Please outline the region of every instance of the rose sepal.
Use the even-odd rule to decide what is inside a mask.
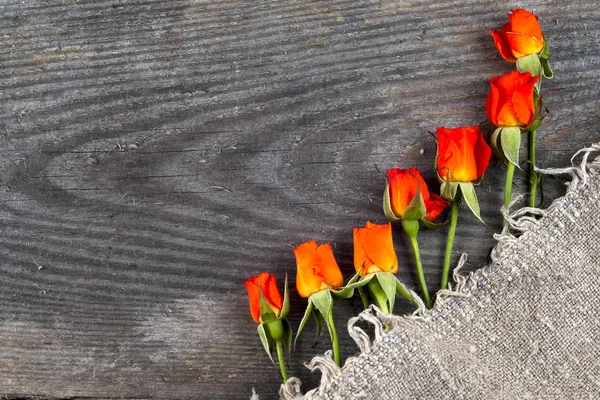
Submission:
[[[521,129],[517,127],[504,127],[500,135],[500,142],[502,150],[502,154],[505,156],[507,161],[519,168],[519,152],[522,138]]]
[[[265,297],[261,290],[259,288],[260,296],[260,320],[264,323],[268,323],[278,319],[277,315]]]
[[[389,219],[393,222],[397,222],[403,219],[406,220],[418,220],[424,217],[427,212],[424,200],[419,183],[419,186],[410,203],[401,217],[396,215],[392,209],[389,188],[389,184],[386,184],[383,199],[383,205],[384,213],[388,219]]]
[[[396,278],[396,294],[397,294],[405,298],[410,301],[413,305],[417,306],[417,304],[411,292],[400,280]]]
[[[460,185],[460,190],[462,197],[469,208],[479,221],[486,226],[488,226],[482,219],[480,213],[480,207],[478,201],[473,183],[469,182],[462,182],[458,185]]]
[[[289,290],[288,283],[288,279],[287,272],[285,276],[284,287],[284,296],[282,308],[280,314],[280,319],[285,319],[289,315],[290,309]]]
[[[393,274],[390,272],[379,272],[366,275],[357,283],[363,283],[369,291],[379,307],[381,309],[388,313],[392,312],[395,302],[395,295],[397,294],[402,296],[416,306],[416,303],[408,288]]]
[[[530,132],[538,128],[543,118],[542,113],[544,109],[543,104],[542,97],[536,92],[534,92],[534,101],[536,105],[535,108],[535,113],[531,121],[527,126],[523,128],[523,131],[528,131]]]
[[[323,322],[327,322],[328,316],[331,314],[333,306],[333,300],[330,289],[324,289],[311,295],[308,299],[308,303],[307,308],[298,328],[294,341],[294,347],[309,318],[311,315],[315,317],[318,326],[317,339],[319,338],[322,330]]]
[[[519,162],[519,154],[522,137],[522,132],[520,127],[502,127],[495,130],[490,138],[491,146],[495,154],[501,158],[502,158],[505,163],[510,163],[520,169]]]
[[[315,315],[318,323],[322,326],[323,319],[328,329],[332,345],[335,363],[340,366],[341,362],[339,346],[336,329],[334,324],[332,312],[333,306],[333,301],[332,290],[328,289],[325,289],[320,291],[316,292],[309,296],[308,300],[309,304],[302,320],[297,334],[294,343],[296,342],[310,315],[311,314]],[[319,322],[319,318],[315,311],[317,311],[321,314],[322,318],[321,322]]]
[[[490,137],[490,145],[492,149],[493,153],[496,157],[505,161],[504,156],[501,150],[501,146],[498,139],[502,131],[502,128],[498,127],[500,128],[495,129],[491,136]]]
[[[540,77],[543,76],[543,68],[539,57],[536,53],[522,57],[518,58],[516,62],[516,68],[520,73],[524,73],[529,72],[532,76],[536,76]],[[534,86],[536,91],[539,93],[541,86],[541,78],[536,81]]]
[[[429,221],[424,218],[421,218],[420,220],[424,225],[426,228],[433,229],[438,229],[448,224],[448,220],[438,223],[436,223]]]
[[[275,363],[272,356],[272,351],[274,347],[274,342],[266,332],[265,328],[264,323],[260,323],[257,327],[258,334],[265,350],[269,357],[272,363],[275,364]]]
[[[400,221],[402,217],[397,217],[393,211],[391,207],[391,202],[389,190],[389,183],[387,183],[385,187],[383,198],[383,208],[385,216],[391,221],[394,222]]]
[[[447,200],[452,202],[456,198],[459,185],[459,182],[443,181],[441,185],[440,190],[441,197]]]
[[[259,287],[260,299],[260,318],[263,323],[267,323],[277,319],[284,319],[288,316],[290,308],[289,293],[287,274],[286,275],[284,286],[284,297],[283,301],[282,308],[279,312],[279,315],[276,314],[272,307],[267,300],[263,293]]]
[[[391,272],[382,272],[378,273],[374,273],[368,281],[368,285],[367,286],[376,303],[383,312],[391,314],[393,310],[395,302],[397,285],[397,279]]]
[[[403,220],[419,220],[425,216],[427,212],[425,204],[421,190],[420,184],[419,183],[417,191],[413,197],[403,216]]]
[[[384,213],[389,220],[393,222],[396,222],[404,220],[420,220],[428,228],[436,229],[444,226],[448,221],[437,224],[427,220],[424,218],[427,214],[427,210],[421,188],[420,182],[418,182],[418,189],[416,193],[413,197],[403,216],[400,217],[395,214],[391,206],[391,200],[389,186],[389,181],[385,187],[383,198],[383,207]]]
[[[332,295],[337,297],[346,299],[352,297],[354,294],[354,289],[364,286],[364,283],[359,281],[360,275],[360,271],[357,271],[352,277],[346,284],[346,285],[335,290],[330,289]]]
[[[318,322],[318,318],[313,312],[313,306],[312,302],[309,297],[307,308],[305,311],[304,315],[297,330],[297,333],[294,340],[294,345],[295,347],[297,341],[307,322],[311,315],[315,316]],[[317,339],[320,335],[320,329],[317,335]]]
[[[548,47],[547,43],[544,38],[544,47],[542,51],[539,56],[540,60],[542,66],[543,76],[548,79],[552,79],[553,77],[553,72],[549,64],[550,51]]]
[[[295,344],[300,334],[304,328],[310,316],[313,315],[317,321],[318,325],[318,330],[317,337],[320,336],[323,320],[327,321],[327,314],[322,310],[327,310],[327,302],[330,297],[333,305],[333,300],[332,295],[341,298],[351,298],[354,294],[354,289],[364,286],[367,283],[358,281],[360,277],[360,272],[356,272],[354,276],[348,281],[346,285],[335,290],[331,289],[325,289],[312,294],[308,299],[308,305],[304,315],[300,323],[294,342]],[[324,292],[328,292],[325,295]]]

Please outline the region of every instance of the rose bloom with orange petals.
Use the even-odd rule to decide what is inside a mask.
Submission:
[[[262,293],[265,299],[273,311],[275,315],[279,318],[281,314],[281,310],[283,306],[283,299],[277,287],[274,275],[270,275],[268,272],[264,272],[256,276],[252,277],[243,282],[248,292],[251,315],[255,322],[262,323],[260,308],[260,293]]]
[[[430,193],[426,184],[419,171],[415,168],[403,169],[395,168],[386,171],[388,178],[388,187],[391,209],[396,217],[402,218],[420,187],[421,194],[425,204],[426,212],[423,218],[429,221],[433,221],[444,209],[450,203],[436,194]]]
[[[515,71],[499,76],[494,77],[489,81],[490,85],[490,89],[486,101],[486,113],[489,120],[495,125],[499,127],[524,127],[529,125],[533,120],[536,113],[534,101],[534,87],[539,77],[535,76],[531,76],[530,72],[522,73]]]
[[[448,180],[451,182],[469,182],[478,181],[483,175],[488,165],[491,154],[491,147],[483,140],[483,134],[477,126],[470,126],[450,129],[442,127],[438,128],[436,133],[438,145],[437,164],[437,168],[438,174],[441,180]]]
[[[326,289],[338,289],[343,283],[343,277],[338,265],[334,257],[331,245],[328,243],[317,245],[316,238],[300,245],[293,249],[296,259],[297,266],[296,285],[297,290],[301,297],[307,298],[314,293]]]
[[[367,222],[365,227],[361,228],[354,228],[354,261],[355,269],[362,276],[373,273],[382,272],[390,272],[395,274],[398,270],[398,260],[393,246],[392,235],[392,229],[391,222],[383,225]]]
[[[532,13],[523,9],[514,9],[512,13],[508,14],[509,22],[502,27],[500,31],[497,30],[488,32],[494,37],[494,43],[502,57],[509,62],[515,62],[522,57],[534,54],[538,54],[542,52],[545,45],[541,27],[538,21],[538,17]]]

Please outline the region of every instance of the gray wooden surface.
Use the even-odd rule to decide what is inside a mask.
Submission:
[[[380,207],[384,180],[376,169],[415,166],[434,184],[432,168],[436,142],[426,133],[440,126],[480,125],[488,135],[492,130],[485,117],[486,80],[513,68],[499,57],[486,30],[502,26],[510,9],[520,5],[538,13],[551,48],[555,79],[544,83],[544,89],[562,88],[545,98],[550,114],[539,130],[539,165],[566,166],[575,150],[599,139],[600,12],[596,1],[422,1],[392,0],[112,1],[0,0],[0,398],[88,398],[244,399],[255,386],[264,398],[275,398],[279,384],[278,373],[264,354],[248,309],[243,279],[268,269],[280,280],[289,272],[293,288],[295,269],[292,247],[306,240],[331,241],[345,276],[352,273],[352,228],[368,221],[386,222]],[[494,232],[479,224],[462,208],[454,259],[463,251],[470,253],[468,269],[484,265]],[[504,167],[494,159],[479,192],[483,218],[498,229]],[[330,348],[326,334],[313,349],[314,327],[311,322],[289,364],[290,373],[304,379],[306,390],[318,384],[319,374],[311,374],[302,363]],[[446,231],[422,231],[420,237],[430,289],[437,287]],[[335,307],[344,358],[356,352],[343,323],[360,310],[360,301],[347,301]],[[398,229],[394,236],[401,265],[398,276],[412,286],[417,286],[406,241]],[[291,324],[296,328],[306,303],[292,290]],[[563,184],[551,179],[545,181],[548,200],[561,194]],[[517,174],[515,192],[524,192],[523,174]],[[396,312],[412,310],[399,300]]]

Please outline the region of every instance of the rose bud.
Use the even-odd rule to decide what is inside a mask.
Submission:
[[[410,219],[414,220],[423,219],[427,221],[433,221],[444,209],[450,203],[437,195],[429,192],[427,185],[418,170],[414,168],[404,169],[395,168],[386,171],[388,181],[384,195],[384,213],[393,221],[400,219]],[[415,199],[416,196],[420,196],[420,198]]]
[[[265,350],[272,362],[274,362],[271,354],[275,348],[278,356],[277,357],[281,375],[284,382],[288,379],[284,358],[284,350],[290,350],[291,346],[292,330],[290,325],[286,318],[289,313],[290,306],[289,297],[289,293],[286,275],[284,296],[283,299],[276,285],[275,277],[267,272],[264,272],[256,276],[251,277],[243,283],[247,289],[249,298],[250,310],[252,317],[258,325],[257,330],[259,336]]]
[[[395,274],[398,270],[398,260],[393,246],[392,235],[392,228],[391,223],[381,225],[367,222],[365,227],[361,228],[354,228],[354,261],[355,269],[362,276],[373,273],[382,272],[390,272]]]
[[[331,245],[328,243],[317,245],[316,238],[300,245],[293,249],[296,259],[297,267],[296,288],[301,297],[306,298],[317,292],[326,289],[338,289],[343,283],[343,277],[332,251]]]
[[[521,73],[515,70],[501,76],[495,76],[489,81],[490,85],[490,89],[486,101],[486,113],[489,120],[498,127],[526,127],[532,123],[536,114],[534,99],[534,88],[539,76],[532,76],[529,72]]]
[[[484,141],[482,131],[476,126],[470,126],[451,129],[442,127],[437,129],[437,134],[438,150],[436,167],[440,181],[457,182],[473,182],[478,183],[487,168],[491,154],[491,147]]]
[[[488,32],[494,37],[494,43],[502,57],[509,62],[516,62],[519,58],[531,55],[538,55],[543,51],[545,45],[541,27],[538,21],[538,17],[532,13],[523,9],[514,9],[511,14],[508,14],[509,22],[502,27],[500,31],[497,30]]]
[[[283,299],[276,285],[275,276],[271,275],[267,272],[264,272],[256,276],[252,277],[243,282],[248,292],[250,308],[250,312],[255,322],[260,323],[264,322],[261,316],[261,294],[275,316],[275,318],[280,318],[283,305]]]

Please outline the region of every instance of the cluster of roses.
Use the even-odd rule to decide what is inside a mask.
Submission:
[[[498,31],[490,31],[500,55],[508,61],[516,63],[516,70],[490,80],[490,89],[486,102],[487,117],[497,128],[490,138],[491,147],[485,142],[482,131],[475,126],[450,129],[441,127],[436,130],[437,148],[435,170],[440,185],[440,195],[431,193],[419,171],[413,168],[388,170],[383,205],[385,215],[393,222],[400,222],[411,243],[423,302],[430,309],[432,304],[422,269],[417,236],[421,223],[430,228],[445,225],[433,222],[446,208],[450,207],[448,237],[443,267],[441,289],[447,288],[451,257],[458,216],[458,206],[463,200],[476,217],[481,220],[475,185],[479,184],[487,167],[492,151],[507,164],[504,206],[509,207],[514,168],[519,166],[519,152],[522,134],[528,131],[530,148],[529,154],[531,191],[530,206],[535,207],[538,179],[535,173],[535,131],[541,120],[541,102],[540,89],[542,76],[550,78],[552,73],[548,63],[549,52],[536,15],[521,9],[515,9],[508,16],[510,21]],[[383,312],[392,313],[396,295],[401,295],[417,306],[421,301],[394,276],[399,266],[393,243],[391,223],[381,225],[367,222],[365,227],[354,229],[354,264],[356,273],[345,283],[329,242],[318,245],[315,239],[293,248],[297,263],[296,286],[299,295],[308,299],[308,306],[296,335],[296,340],[312,314],[317,320],[319,334],[324,323],[330,335],[335,363],[341,364],[338,340],[332,314],[334,298],[350,298],[357,290],[366,308],[371,298]],[[289,312],[289,294],[286,276],[284,296],[280,294],[273,275],[264,272],[245,281],[249,297],[251,315],[258,324],[258,333],[269,356],[276,347],[282,378],[287,379],[284,358],[284,349],[291,349],[292,330],[286,318]]]

